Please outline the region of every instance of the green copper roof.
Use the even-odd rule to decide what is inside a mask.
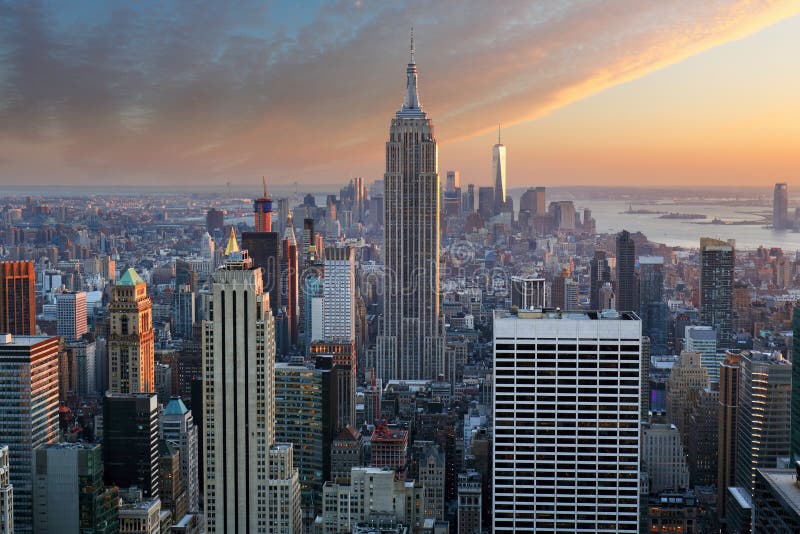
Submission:
[[[172,398],[165,407],[164,411],[164,415],[182,415],[189,411],[188,409],[180,398]]]
[[[145,282],[136,272],[133,268],[127,269],[118,282],[117,285],[129,286],[133,286],[141,284],[145,284]]]

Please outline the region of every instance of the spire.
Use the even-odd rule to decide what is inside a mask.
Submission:
[[[410,37],[410,57],[409,64],[415,64],[414,51],[414,29],[412,24],[411,28]]]
[[[229,239],[224,252],[225,256],[227,256],[235,252],[239,252],[240,248],[237,240],[233,226],[231,226],[230,231]]]
[[[498,124],[498,145],[502,144],[501,141],[501,127],[499,122]]]
[[[406,90],[404,103],[398,115],[414,117],[424,116],[419,101],[417,86],[417,69],[414,54],[414,43],[413,26],[410,35],[409,61],[407,68]]]
[[[267,198],[267,189],[266,185],[265,178],[266,177],[262,176],[263,195],[264,198]]]
[[[294,232],[294,228],[293,219],[291,212],[289,212],[287,216],[287,220],[284,235],[284,239],[289,241],[289,244],[296,245],[296,237]]]

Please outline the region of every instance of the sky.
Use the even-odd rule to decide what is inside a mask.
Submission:
[[[403,100],[410,27],[414,26],[421,103],[433,122],[439,146],[439,173],[458,168],[463,183],[490,184],[491,150],[500,123],[508,155],[508,187],[540,185],[705,186],[769,186],[778,180],[800,185],[800,3],[795,0],[615,0],[478,1],[450,0],[291,2],[186,0],[96,1],[0,0],[0,185],[173,185],[180,190],[196,185],[261,183],[337,184],[359,175],[369,182],[382,177],[389,122]]]

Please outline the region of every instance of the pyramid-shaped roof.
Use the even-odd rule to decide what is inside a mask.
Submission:
[[[189,411],[181,399],[182,398],[172,398],[165,407],[164,411],[164,415],[183,415]]]
[[[137,273],[133,268],[128,268],[124,273],[116,285],[133,286],[141,284],[145,284],[145,282]]]

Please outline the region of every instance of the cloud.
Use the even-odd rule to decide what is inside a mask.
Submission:
[[[45,181],[57,179],[45,175],[56,168],[75,181],[102,182],[133,177],[151,181],[240,182],[265,173],[275,180],[341,181],[353,170],[380,172],[389,119],[402,101],[409,26],[415,26],[422,104],[433,118],[439,140],[445,142],[477,135],[497,125],[528,121],[561,106],[726,41],[740,37],[800,11],[796,2],[742,0],[637,2],[633,1],[473,2],[333,2],[317,6],[254,2],[151,2],[86,4],[0,1],[0,149],[8,161],[0,183],[8,183],[32,172]]]

